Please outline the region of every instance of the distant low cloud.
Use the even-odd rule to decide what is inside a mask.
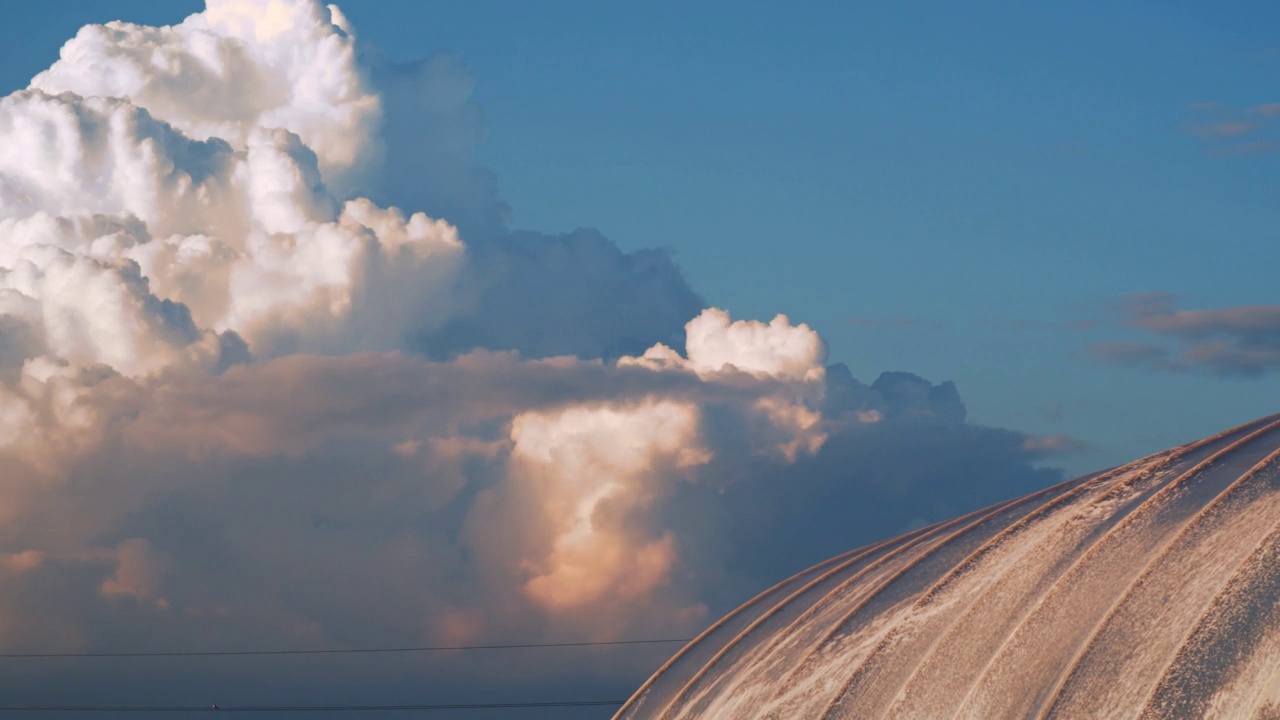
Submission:
[[[1260,123],[1236,120],[1227,120],[1223,121],[1189,126],[1191,130],[1197,134],[1212,138],[1231,138],[1246,134],[1260,128]]]
[[[1248,155],[1269,152],[1280,146],[1280,142],[1272,138],[1264,137],[1242,142],[1245,137],[1256,137],[1267,132],[1275,118],[1280,116],[1280,103],[1265,103],[1239,110],[1214,102],[1199,102],[1192,104],[1189,108],[1196,117],[1185,125],[1186,130],[1203,138],[1208,145],[1207,152],[1215,156]]]
[[[1121,365],[1173,372],[1205,371],[1222,376],[1255,376],[1280,369],[1280,305],[1256,305],[1207,310],[1175,310],[1175,297],[1161,292],[1127,297],[1115,306],[1123,315],[1126,325],[1166,339],[1164,343],[1152,341],[1128,341],[1098,344],[1091,347],[1091,354],[1097,359]]]

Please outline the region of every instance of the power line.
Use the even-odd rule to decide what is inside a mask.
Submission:
[[[592,700],[586,701],[520,702],[504,703],[372,705],[291,705],[231,706],[151,705],[127,706],[87,705],[60,705],[0,706],[0,712],[178,712],[188,713],[207,712],[361,712],[392,711],[433,711],[456,710],[558,708],[606,706],[620,706],[625,700]]]
[[[675,643],[688,643],[690,638],[676,639],[650,639],[586,642],[534,643],[473,645],[390,647],[338,649],[310,649],[252,650],[218,651],[165,651],[60,653],[0,653],[0,659],[57,659],[188,657],[321,655],[460,651],[610,646]]]

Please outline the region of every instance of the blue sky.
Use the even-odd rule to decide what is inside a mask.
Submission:
[[[1205,138],[1193,131],[1279,99],[1280,43],[1271,31],[1280,13],[1271,3],[1081,3],[1064,6],[994,3],[979,9],[938,2],[887,5],[728,3],[444,3],[352,1],[342,4],[361,36],[400,60],[443,49],[454,52],[473,70],[489,133],[477,157],[495,171],[517,227],[551,232],[594,226],[625,248],[672,248],[695,289],[740,316],[768,317],[779,310],[816,328],[829,343],[831,361],[847,362],[860,379],[894,368],[957,382],[975,420],[1036,432],[1069,432],[1088,447],[1066,463],[1075,472],[1112,464],[1269,412],[1280,383],[1273,377],[1237,379],[1151,373],[1102,365],[1089,357],[1089,344],[1132,337],[1104,307],[1130,293],[1161,291],[1179,295],[1179,308],[1212,308],[1273,302],[1278,152],[1228,153],[1236,145],[1271,142],[1280,135],[1265,128],[1240,138]],[[144,23],[172,22],[199,8],[199,2],[131,2],[22,5],[7,26],[1,80],[11,90],[49,63],[61,42],[81,24],[117,16]]]
[[[1213,101],[1238,111],[1275,100],[1279,62],[1272,4],[1130,3],[1058,5],[998,3],[979,9],[952,3],[779,5],[762,3],[648,4],[641,8],[588,3],[399,5],[421,23],[396,19],[378,3],[350,4],[349,16],[395,55],[409,56],[427,46],[454,49],[474,69],[490,132],[480,157],[497,172],[518,224],[546,231],[594,225],[625,247],[671,246],[696,289],[739,314],[763,317],[780,310],[815,326],[859,378],[898,368],[957,382],[975,419],[1040,432],[1069,432],[1096,449],[1069,461],[1078,472],[1121,461],[1272,411],[1277,381],[1154,375],[1098,365],[1086,346],[1126,334],[1102,307],[1129,293],[1165,290],[1185,297],[1185,308],[1273,303],[1277,175],[1280,153],[1217,157],[1219,147],[1187,129],[1218,118],[1191,106]],[[1100,323],[1089,332],[1065,327],[1083,319]]]

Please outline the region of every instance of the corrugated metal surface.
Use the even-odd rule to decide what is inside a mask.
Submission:
[[[770,589],[721,620],[656,673],[618,714],[618,718],[929,718],[1280,717],[1280,416],[1273,416],[1096,476],[1085,477],[834,558]]]

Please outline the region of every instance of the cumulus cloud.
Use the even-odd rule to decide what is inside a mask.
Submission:
[[[571,611],[610,597],[623,601],[651,595],[655,585],[667,579],[676,555],[673,536],[669,531],[656,538],[633,539],[603,516],[609,505],[622,510],[648,502],[661,492],[661,484],[671,481],[686,470],[707,463],[712,455],[698,440],[698,407],[668,400],[631,406],[573,407],[552,414],[523,412],[511,421],[512,455],[520,482],[527,483],[535,514],[540,509],[553,538],[544,565],[525,583],[524,590],[535,602],[555,612]]]
[[[970,424],[955,386],[888,372],[868,386],[831,364],[819,333],[782,315],[764,323],[705,306],[667,254],[654,250],[626,253],[594,230],[545,235],[510,229],[493,177],[471,159],[481,134],[468,72],[450,55],[394,66],[362,44],[340,10],[309,0],[210,0],[208,10],[164,29],[117,23],[83,28],[29,87],[0,100],[0,577],[0,648],[74,651],[163,646],[360,645],[690,634],[770,580],[851,546],[1030,489],[1058,477],[1032,463],[1073,448],[1066,437],[1039,438]],[[554,669],[524,664],[497,676],[549,677]]]
[[[1268,305],[1243,306],[1205,310],[1176,310],[1174,296],[1158,293],[1149,293],[1125,299],[1118,307],[1127,325],[1164,339],[1165,343],[1128,341],[1095,345],[1090,350],[1096,358],[1121,365],[1173,372],[1208,372],[1221,376],[1257,376],[1280,368],[1280,306]]]
[[[86,26],[62,48],[58,62],[32,79],[30,87],[53,96],[68,92],[83,97],[123,98],[196,141],[218,140],[243,150],[262,128],[287,129],[314,153],[328,183],[340,183],[368,161],[377,139],[374,132],[382,116],[378,93],[366,82],[364,69],[356,62],[354,38],[342,14],[323,4],[301,0],[246,2],[239,0],[209,0],[206,10],[172,27],[148,27],[122,22]]]

